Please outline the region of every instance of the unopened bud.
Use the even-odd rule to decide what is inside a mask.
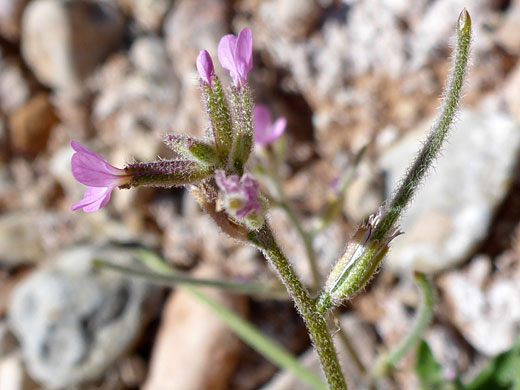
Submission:
[[[185,158],[203,163],[210,166],[217,166],[222,165],[222,161],[214,145],[202,140],[186,135],[167,135],[164,141],[166,145],[179,155]]]

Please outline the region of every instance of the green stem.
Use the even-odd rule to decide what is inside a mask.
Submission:
[[[115,264],[101,260],[96,259],[92,262],[95,266],[109,269],[123,273],[127,275],[139,277],[148,280],[157,284],[163,284],[169,286],[174,286],[179,284],[186,285],[212,287],[228,291],[234,293],[256,295],[273,299],[288,299],[286,291],[278,291],[271,289],[265,285],[260,283],[244,283],[232,281],[216,280],[211,279],[195,278],[177,273],[173,274],[167,274],[156,272],[151,272],[132,268]]]
[[[321,284],[321,276],[317,265],[315,252],[312,243],[313,239],[311,234],[304,230],[300,220],[294,211],[284,190],[280,179],[277,172],[277,167],[270,166],[268,170],[271,180],[275,187],[277,194],[277,205],[283,209],[292,223],[301,239],[304,245],[305,252],[307,257],[312,278],[312,290],[317,290]],[[276,156],[274,156],[271,150],[266,149],[269,161],[277,161]]]
[[[383,240],[392,229],[402,213],[407,207],[420,184],[438,155],[454,120],[459,104],[468,63],[471,37],[471,19],[465,8],[459,16],[457,31],[457,43],[453,70],[439,117],[433,127],[422,149],[413,163],[395,194],[386,212],[372,234],[371,241]]]
[[[397,221],[412,199],[414,194],[438,155],[453,122],[461,97],[464,78],[468,64],[471,34],[471,20],[468,12],[464,9],[459,16],[457,30],[457,42],[454,65],[439,118],[434,125],[423,147],[412,164],[388,206],[381,217],[376,217],[377,222],[373,222],[369,228],[361,226],[358,230],[359,236],[356,242],[350,244],[344,256],[337,262],[328,278],[325,290],[320,297],[317,306],[318,310],[323,313],[327,311],[333,306],[350,299],[365,286],[377,270],[389,249],[388,243],[397,235]]]
[[[330,390],[346,390],[347,386],[343,375],[341,369],[334,345],[325,319],[322,314],[318,313],[315,308],[315,303],[311,298],[309,293],[298,278],[293,268],[284,255],[278,246],[269,227],[265,224],[263,228],[249,233],[249,239],[264,255],[276,271],[293,299],[299,312],[307,326],[312,341],[318,354],[323,370],[328,382]]]
[[[389,351],[378,358],[372,370],[374,377],[381,377],[388,374],[393,371],[394,367],[406,354],[412,347],[418,343],[423,336],[433,316],[434,299],[434,292],[433,287],[426,277],[423,273],[415,272],[415,280],[421,293],[421,301],[419,310],[417,314],[416,319],[409,333],[394,347]]]

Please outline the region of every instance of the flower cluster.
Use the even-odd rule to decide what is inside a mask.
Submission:
[[[259,105],[255,109],[248,84],[248,74],[253,65],[252,37],[250,29],[245,28],[236,36],[231,34],[223,37],[218,46],[218,58],[223,68],[229,71],[233,83],[228,89],[224,89],[216,73],[211,55],[205,50],[200,51],[196,61],[205,109],[209,124],[208,135],[202,139],[180,134],[167,135],[164,142],[177,154],[174,160],[161,160],[154,162],[129,164],[122,169],[112,166],[102,157],[72,140],[71,145],[76,152],[71,161],[73,175],[79,182],[88,186],[83,199],[72,206],[72,210],[82,209],[86,212],[96,211],[107,204],[114,188],[129,188],[143,185],[168,187],[191,184],[200,187],[198,193],[205,194],[204,207],[208,209],[208,202],[214,202],[214,212],[225,211],[233,224],[240,224],[249,229],[259,229],[264,223],[264,208],[260,199],[258,182],[250,175],[243,172],[256,140],[261,146],[272,142],[282,134],[286,125],[285,118],[280,118],[273,125],[269,111],[265,106]],[[258,130],[255,135],[255,124]]]

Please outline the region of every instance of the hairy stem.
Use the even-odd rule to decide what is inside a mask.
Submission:
[[[346,390],[347,386],[343,375],[329,329],[323,315],[317,312],[315,308],[315,303],[297,276],[293,268],[277,244],[268,225],[266,223],[263,228],[257,231],[250,232],[248,237],[250,242],[260,249],[269,262],[276,271],[293,299],[300,314],[304,320],[319,357],[320,361],[330,389],[333,390]]]
[[[465,8],[459,16],[457,31],[457,43],[454,64],[450,81],[447,88],[440,115],[433,127],[422,149],[413,163],[395,194],[388,208],[373,233],[371,241],[382,240],[394,226],[403,211],[407,207],[420,184],[438,155],[454,120],[461,98],[465,74],[466,74],[469,56],[471,36],[471,19]]]
[[[433,126],[429,135],[423,147],[412,164],[388,206],[380,209],[383,213],[375,218],[368,230],[361,228],[357,231],[363,234],[363,238],[357,237],[357,241],[347,247],[347,251],[333,269],[328,279],[326,288],[320,297],[317,307],[320,312],[324,313],[333,306],[350,299],[365,286],[377,270],[388,250],[388,243],[399,234],[396,225],[402,213],[411,201],[417,189],[438,155],[454,120],[461,97],[464,78],[468,64],[471,34],[471,20],[468,12],[464,9],[459,16],[457,30],[457,43],[452,74],[446,92],[439,117]]]

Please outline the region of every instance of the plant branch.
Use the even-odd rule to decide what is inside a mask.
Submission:
[[[270,229],[266,223],[261,230],[249,232],[249,238],[250,242],[260,249],[266,258],[278,274],[293,299],[300,314],[304,320],[319,357],[323,370],[328,382],[330,390],[346,390],[347,386],[343,375],[341,369],[334,345],[325,319],[322,314],[317,312],[314,301],[310,297],[309,293],[298,278],[293,268],[278,246],[274,238]]]

